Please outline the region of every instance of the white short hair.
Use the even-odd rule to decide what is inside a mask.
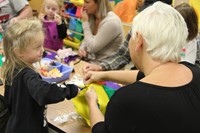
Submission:
[[[188,31],[187,26],[182,16],[172,7],[171,6],[161,2],[156,2],[151,6],[147,8],[138,14],[133,20],[132,33],[132,37],[134,38],[136,34],[136,32],[139,32],[143,37],[145,41],[146,46],[146,50],[152,58],[153,60],[160,61],[164,63],[169,61],[176,62],[180,61],[181,50],[183,47],[186,41],[186,39],[188,35]]]

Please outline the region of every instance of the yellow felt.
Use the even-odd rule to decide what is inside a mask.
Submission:
[[[76,110],[86,121],[88,125],[90,125],[89,116],[89,110],[87,102],[85,98],[85,93],[89,87],[93,86],[98,96],[98,104],[100,105],[100,109],[103,114],[105,114],[106,107],[109,100],[107,95],[102,86],[103,85],[95,84],[90,84],[86,89],[82,90],[78,96],[72,99],[72,101],[74,105]]]

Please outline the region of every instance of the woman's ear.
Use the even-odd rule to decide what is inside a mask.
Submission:
[[[142,35],[138,32],[136,32],[137,42],[135,50],[136,51],[141,50],[139,49],[143,48],[143,41],[144,43]]]

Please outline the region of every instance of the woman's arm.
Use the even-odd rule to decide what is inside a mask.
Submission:
[[[26,5],[20,12],[18,16],[16,17],[19,19],[28,18],[26,17],[31,17],[32,15],[32,7],[31,9],[30,5]]]
[[[111,19],[100,23],[100,27],[99,27],[96,35],[93,35],[89,25],[89,22],[85,22],[83,23],[84,35],[84,42],[87,47],[87,51],[91,53],[95,53],[99,51],[109,44],[110,43],[115,39],[121,34],[123,34],[123,32],[120,21],[119,21],[116,19]]]
[[[98,100],[97,95],[94,89],[94,87],[93,89],[92,87],[88,89],[85,95],[88,103],[89,108],[90,120],[91,128],[97,123],[103,121],[104,121],[104,117],[99,108],[98,109],[97,98]]]
[[[15,2],[17,1],[12,1],[14,0],[10,1],[12,5],[10,6],[13,6],[14,10],[19,14],[17,16],[12,18],[10,21],[10,23],[16,22],[17,21],[21,19],[28,18],[26,17],[31,17],[33,15],[31,6],[29,5],[27,1],[21,1],[17,3]]]
[[[84,80],[86,84],[89,84],[93,82],[104,81],[111,81],[123,84],[128,84],[132,83],[136,81],[137,75],[139,71],[137,70],[124,70],[120,71],[108,71],[100,72],[90,71],[84,75]]]

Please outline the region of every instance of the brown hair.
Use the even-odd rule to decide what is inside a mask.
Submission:
[[[186,3],[183,3],[179,5],[174,8],[181,14],[185,21],[187,25],[188,31],[189,32],[187,40],[191,40],[195,38],[197,36],[198,32],[198,18],[196,13],[193,7],[190,6],[190,5]]]
[[[99,18],[104,19],[107,15],[109,11],[112,11],[112,8],[110,4],[109,0],[93,0],[98,6],[98,13],[97,14]],[[94,30],[94,28],[96,16],[94,15],[90,15],[89,17],[90,27],[93,32]]]

